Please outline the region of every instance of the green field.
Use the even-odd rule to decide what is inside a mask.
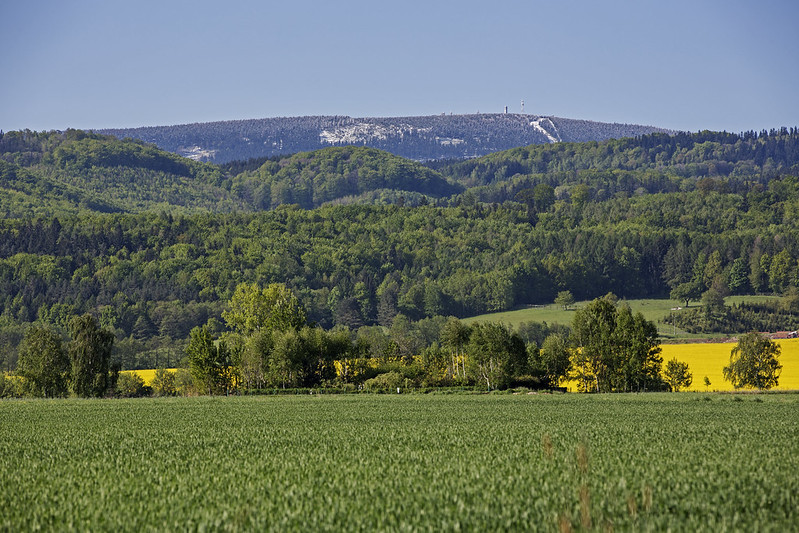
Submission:
[[[545,322],[549,324],[555,324],[570,325],[575,311],[587,305],[588,300],[576,303],[568,309],[564,309],[560,306],[553,304],[543,306],[529,307],[517,310],[480,315],[463,319],[463,323],[470,324],[477,322],[500,322],[515,327],[524,322]],[[684,302],[678,303],[670,299],[637,299],[620,301],[628,304],[633,312],[641,312],[646,319],[656,323],[661,335],[666,338],[680,338],[684,339],[716,337],[724,335],[718,334],[691,334],[660,322],[672,313],[679,313]],[[757,296],[731,296],[724,299],[727,305],[737,304],[743,302],[755,302],[775,300],[780,297],[759,295]],[[699,302],[691,302],[689,308],[699,307]]]
[[[626,531],[795,531],[799,518],[799,395],[740,395],[685,393],[637,395],[371,395],[106,400],[0,401],[0,531],[173,531],[177,530],[370,531],[489,531],[586,529]]]

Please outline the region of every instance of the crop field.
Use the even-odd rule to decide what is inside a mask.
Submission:
[[[0,403],[0,531],[89,531],[260,530],[283,531],[453,531],[573,530],[660,531],[791,531],[799,522],[799,394],[507,395],[362,395],[101,400],[13,400]]]
[[[693,344],[665,344],[661,346],[664,363],[673,358],[688,363],[690,371],[693,375],[693,384],[687,389],[694,391],[716,390],[723,391],[733,390],[732,384],[723,380],[722,368],[729,364],[731,350],[735,347],[736,343],[695,343]],[[778,385],[774,390],[799,390],[799,339],[775,341],[781,348],[780,362],[783,366]],[[709,378],[711,385],[706,388],[704,384],[705,375]]]
[[[735,347],[736,343],[688,343],[686,344],[663,344],[661,354],[664,364],[674,358],[689,365],[689,370],[693,375],[692,385],[685,390],[689,391],[730,391],[734,390],[730,382],[723,380],[723,368],[729,364],[731,350]],[[795,391],[799,390],[799,339],[775,341],[781,348],[780,362],[783,366],[778,385],[774,390],[786,391],[791,390]],[[562,384],[572,392],[576,390],[576,382],[568,381]],[[710,381],[710,386],[706,387],[704,383],[705,375]]]
[[[138,370],[122,371],[122,373],[128,373],[132,374],[134,373],[140,376],[143,380],[146,385],[151,385],[156,373],[156,369],[141,369],[143,370]],[[174,368],[169,368],[165,370],[172,372],[174,372],[178,369]]]

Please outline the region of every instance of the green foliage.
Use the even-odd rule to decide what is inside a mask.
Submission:
[[[70,368],[70,359],[62,345],[62,340],[60,335],[51,329],[41,326],[30,326],[20,347],[16,373],[24,378],[23,384],[27,393],[35,396],[54,397],[63,396],[67,393]]]
[[[206,325],[192,329],[190,336],[190,340],[186,348],[186,356],[189,368],[194,384],[199,391],[205,394],[228,394],[231,384],[231,376],[230,359],[226,344],[222,342],[215,342]]]
[[[263,330],[285,331],[291,329],[297,330],[305,324],[306,318],[305,312],[297,298],[290,289],[283,284],[274,283],[261,290],[256,284],[239,284],[227,305],[228,309],[222,312],[222,316],[230,328],[245,336]]]
[[[696,281],[689,281],[691,282],[682,283],[670,291],[670,298],[677,301],[685,301],[685,307],[688,307],[690,301],[699,299],[702,293],[701,287],[702,287],[700,283]]]
[[[708,288],[718,292],[787,291],[799,278],[799,181],[796,177],[796,130],[741,135],[705,133],[519,149],[476,160],[435,164],[443,173],[468,185],[490,181],[486,186],[427,203],[395,189],[409,207],[345,205],[306,210],[282,205],[269,212],[247,213],[266,195],[265,180],[298,185],[290,194],[308,194],[305,181],[327,194],[331,182],[358,183],[367,177],[398,184],[439,187],[441,175],[383,153],[346,147],[260,162],[260,168],[230,166],[227,170],[178,158],[147,145],[72,130],[62,133],[11,132],[0,138],[0,188],[10,194],[0,194],[0,331],[5,368],[12,371],[24,326],[38,320],[63,331],[68,316],[93,312],[116,338],[113,360],[127,368],[151,368],[179,358],[191,329],[209,323],[215,338],[222,334],[224,302],[231,302],[240,285],[267,287],[281,282],[296,298],[305,320],[290,321],[297,330],[307,321],[324,327],[392,326],[399,314],[413,321],[438,315],[463,317],[552,302],[561,291],[583,301],[611,291],[625,298],[663,297],[671,291],[689,304]],[[685,326],[707,331],[767,330],[796,320],[787,308],[776,314],[747,309],[737,315],[702,311]],[[403,318],[391,342],[405,358],[418,354],[425,344],[415,333],[402,334]],[[230,327],[253,328],[237,318]],[[679,294],[687,283],[693,291]]]
[[[731,351],[729,366],[723,367],[723,373],[725,380],[730,381],[735,388],[752,388],[766,390],[777,385],[782,366],[778,361],[781,351],[780,346],[768,338],[756,332],[752,332],[744,335],[740,338],[738,343]]]
[[[571,369],[571,363],[572,353],[566,337],[560,334],[551,334],[546,337],[541,347],[537,362],[549,384],[554,387],[558,386],[561,379],[565,378]]]
[[[173,396],[177,394],[176,381],[176,373],[167,370],[163,368],[156,369],[156,371],[150,386],[154,395],[159,397],[168,396]]]
[[[257,208],[264,209],[274,208],[282,204],[296,204],[309,209],[334,200],[380,190],[405,191],[438,197],[447,196],[460,192],[462,188],[449,183],[436,172],[419,164],[373,148],[346,146],[327,148],[312,152],[303,152],[275,161],[268,161],[253,173],[245,173],[235,178],[233,187],[250,191]]]
[[[617,307],[614,296],[609,295],[600,299],[596,299],[584,308],[576,311],[572,325],[573,341],[578,349],[573,358],[573,364],[583,389],[599,392],[642,390],[656,390],[661,387],[660,374],[662,361],[656,326],[640,313],[633,314],[627,306]]]
[[[117,379],[116,388],[116,394],[121,397],[126,398],[140,397],[149,395],[154,390],[150,387],[145,385],[143,378],[135,372],[131,373],[121,373]]]
[[[752,331],[778,331],[793,330],[799,317],[798,309],[785,304],[791,299],[774,299],[761,301],[743,302],[728,306],[722,306],[721,299],[716,296],[712,295],[707,304],[700,309],[694,309],[680,312],[669,319],[673,324],[691,333],[722,333]]]
[[[405,385],[403,375],[396,371],[392,371],[388,372],[382,373],[373,378],[366,380],[363,384],[364,390],[371,391],[383,391],[394,392],[398,389],[400,389]]]
[[[69,345],[68,351],[71,364],[70,388],[74,394],[83,397],[100,397],[105,394],[110,384],[110,357],[114,339],[113,334],[100,328],[99,322],[93,315],[85,314],[73,318],[70,323],[71,335],[72,339]]]
[[[560,291],[555,299],[554,303],[564,309],[567,309],[575,303],[575,299],[571,292],[571,291],[566,290],[564,291]]]
[[[467,368],[476,381],[486,386],[488,390],[506,388],[513,377],[527,374],[529,369],[525,347],[523,342],[517,334],[511,332],[506,326],[495,323],[485,323],[472,326],[466,351],[468,355],[467,362]]]
[[[693,376],[690,371],[687,363],[678,361],[675,357],[666,363],[663,373],[664,379],[674,392],[679,392],[681,388],[686,388],[690,386],[692,382]],[[705,377],[706,386],[709,386],[709,379]]]

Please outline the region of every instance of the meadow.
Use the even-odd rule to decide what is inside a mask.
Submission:
[[[465,318],[463,322],[467,324],[472,324],[478,322],[501,322],[510,326],[516,327],[523,322],[544,322],[551,324],[571,325],[575,311],[587,305],[589,301],[581,301],[574,304],[567,309],[555,304],[527,307],[510,311],[492,313]],[[699,302],[691,302],[688,308],[683,307],[683,303],[668,299],[630,299],[620,301],[628,305],[633,312],[641,312],[646,319],[656,323],[661,336],[666,339],[697,339],[730,336],[721,334],[691,334],[662,322],[673,313],[678,313],[685,309],[691,309],[699,306]],[[743,302],[753,303],[779,300],[778,296],[754,295],[730,296],[724,299],[727,305],[739,304]]]
[[[89,531],[230,531],[234,530],[303,531],[599,530],[634,531],[795,531],[799,501],[799,394],[734,395],[693,393],[689,394],[604,395],[540,394],[510,395],[359,395],[101,400],[11,400],[0,404],[0,530]]]

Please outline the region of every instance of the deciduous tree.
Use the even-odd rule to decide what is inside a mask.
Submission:
[[[664,378],[674,392],[679,392],[680,389],[689,387],[692,382],[692,374],[690,371],[687,363],[678,361],[675,357],[667,362],[664,371]]]
[[[70,360],[63,347],[60,335],[50,328],[32,325],[27,331],[19,349],[19,357],[17,365],[17,373],[24,378],[24,384],[27,392],[36,396],[53,397],[66,395],[70,366]]]
[[[112,333],[101,328],[97,319],[90,313],[85,315],[73,318],[70,324],[72,338],[68,351],[71,363],[71,388],[73,393],[81,397],[103,396],[109,385],[109,364],[114,338]]]
[[[734,388],[753,388],[765,390],[777,386],[782,367],[779,361],[781,350],[779,345],[767,337],[756,332],[752,332],[744,335],[740,338],[738,344],[732,349],[730,357],[730,364],[723,368],[724,379],[731,382]]]

